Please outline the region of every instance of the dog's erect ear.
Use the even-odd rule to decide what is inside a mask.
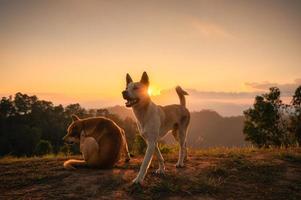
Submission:
[[[130,75],[127,73],[126,76],[126,85],[130,84],[129,83],[133,82],[133,81]]]
[[[70,117],[72,117],[73,122],[80,120],[80,118],[76,115],[74,114]]]
[[[140,82],[145,85],[148,86],[149,86],[149,78],[146,72],[143,72]]]

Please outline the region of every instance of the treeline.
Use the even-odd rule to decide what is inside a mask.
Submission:
[[[7,155],[25,156],[39,155],[49,153],[79,153],[77,145],[71,147],[64,145],[62,138],[66,133],[66,129],[71,122],[71,115],[75,114],[82,118],[98,116],[104,116],[113,120],[121,127],[125,130],[129,147],[132,152],[137,153],[143,153],[145,146],[143,140],[139,136],[136,124],[131,111],[121,106],[113,107],[106,109],[84,109],[78,104],[71,104],[66,106],[56,105],[49,101],[41,100],[35,96],[31,96],[17,92],[14,97],[2,97],[0,104],[0,156]],[[188,146],[196,148],[219,146],[242,146],[246,144],[243,139],[259,147],[280,147],[297,146],[301,144],[301,86],[296,89],[290,104],[286,104],[281,101],[280,90],[274,87],[268,93],[256,96],[253,107],[244,112],[244,116],[230,117],[223,117],[214,111],[206,110],[191,113],[191,121],[187,141]],[[175,143],[174,139],[170,135],[165,138],[164,143]]]
[[[245,119],[244,126],[244,132],[247,141],[249,141],[258,147],[280,147],[299,146],[301,143],[301,85],[296,90],[294,94],[290,103],[288,104],[283,103],[280,97],[281,91],[276,87],[272,87],[269,92],[255,97],[255,101],[253,107],[245,111],[244,112]]]
[[[133,148],[133,144],[137,133],[137,127],[133,119],[129,118],[121,119],[116,115],[109,113],[109,111],[105,109],[91,109],[87,110],[83,108],[78,104],[71,104],[67,106],[58,105],[56,106],[50,101],[39,100],[36,96],[30,96],[26,94],[18,93],[13,97],[2,97],[0,104],[0,155],[7,155],[7,154],[19,156],[27,155],[25,156],[39,155],[50,152],[55,153],[70,151],[74,152],[74,153],[79,151],[76,147],[71,148],[64,145],[62,138],[66,133],[66,129],[71,122],[71,115],[75,114],[82,118],[97,116],[104,116],[112,119],[121,127],[125,130],[130,148]]]

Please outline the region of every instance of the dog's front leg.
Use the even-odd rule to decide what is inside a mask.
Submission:
[[[137,184],[139,183],[141,184],[146,174],[148,169],[151,162],[152,157],[155,150],[156,146],[155,142],[148,142],[147,145],[146,153],[142,164],[140,168],[140,170],[137,176],[133,181],[133,183]]]
[[[158,146],[158,144],[156,144],[155,153],[157,158],[159,162],[159,169],[156,170],[156,173],[159,174],[164,174],[165,168],[164,163],[164,159],[162,155]]]

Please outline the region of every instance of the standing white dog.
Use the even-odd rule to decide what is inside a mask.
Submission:
[[[190,119],[190,114],[186,106],[185,95],[189,95],[180,87],[175,87],[180,100],[180,105],[159,106],[152,102],[148,93],[149,79],[147,73],[144,72],[140,81],[141,82],[134,82],[128,73],[126,76],[126,89],[122,93],[124,99],[127,100],[126,105],[128,107],[132,107],[138,124],[139,132],[146,142],[147,148],[144,159],[137,176],[132,182],[141,184],[147,172],[154,152],[159,160],[159,168],[155,173],[164,173],[165,168],[164,165],[164,160],[158,147],[158,140],[164,136],[168,131],[172,131],[173,135],[180,145],[179,158],[176,167],[184,167],[184,159],[187,155],[186,140],[186,134]]]

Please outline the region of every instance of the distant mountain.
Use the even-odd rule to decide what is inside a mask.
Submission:
[[[188,134],[187,143],[189,147],[207,147],[224,146],[228,147],[235,146],[243,146],[247,144],[244,140],[243,129],[244,116],[226,117],[220,116],[217,112],[210,110],[203,110],[198,112],[191,112],[191,120],[189,129]],[[123,106],[116,106],[107,108],[111,113],[118,115],[123,119],[129,117],[134,119],[134,115],[131,109],[129,109]],[[164,138],[165,143],[171,144],[175,143],[174,137],[170,134]]]
[[[121,119],[125,119],[125,118],[129,117],[133,119],[135,119],[134,116],[132,109],[129,109],[123,106],[117,105],[115,106],[105,108],[110,112],[110,113],[118,115]]]
[[[244,140],[243,129],[244,116],[228,117],[223,117],[214,111],[208,110],[204,110],[199,112],[191,112],[191,120],[189,134],[187,141],[188,145],[192,147],[205,147],[224,146],[228,147],[235,146],[243,146],[247,144]]]

